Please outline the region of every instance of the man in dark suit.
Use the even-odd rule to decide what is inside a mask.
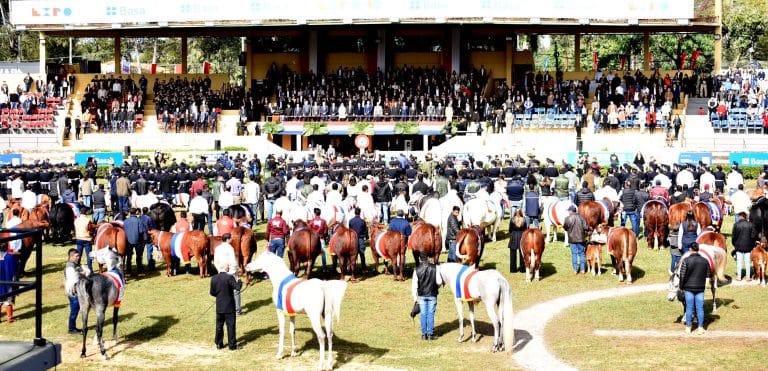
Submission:
[[[234,275],[227,273],[227,267],[216,267],[219,273],[212,277],[210,288],[210,295],[216,297],[216,324],[215,337],[214,341],[218,349],[224,348],[223,339],[223,328],[225,321],[227,326],[228,346],[229,350],[235,350],[239,349],[236,342],[236,328],[235,305],[234,290],[241,290],[242,282]]]

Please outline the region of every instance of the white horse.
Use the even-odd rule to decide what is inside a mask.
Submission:
[[[462,210],[463,222],[465,227],[479,226],[484,229],[489,234],[492,241],[496,241],[496,235],[499,229],[502,213],[500,203],[492,201],[488,198],[477,197],[465,203]],[[484,192],[487,196],[487,192],[479,191],[477,193]]]
[[[545,242],[548,243],[557,241],[557,227],[562,226],[566,218],[569,214],[568,208],[573,205],[575,206],[571,201],[562,201],[555,198],[551,198],[548,203],[544,204],[543,205],[544,212],[543,219],[546,232],[545,237]],[[568,238],[567,233],[564,233],[564,244],[568,246]],[[552,231],[552,226],[555,226],[554,231]],[[552,233],[552,237],[550,241],[550,233]]]
[[[342,201],[337,204],[325,203],[321,209],[321,218],[326,221],[327,225],[329,226],[336,224],[340,224],[347,227],[350,219],[355,216],[353,209],[348,206],[348,202]]]
[[[726,250],[720,247],[711,245],[699,244],[699,254],[707,259],[710,265],[712,277],[708,278],[713,300],[713,314],[717,311],[716,291],[720,282],[727,282],[724,273],[727,262],[727,257]],[[680,270],[682,265],[682,261],[690,255],[691,250],[681,257],[669,281],[668,301],[672,301],[676,298],[680,282]],[[698,319],[700,326],[703,326],[704,319]],[[683,307],[685,307],[684,299],[682,299]],[[691,324],[686,325],[691,327]]]
[[[440,225],[441,235],[446,237],[447,231],[447,221],[449,217],[452,212],[454,206],[459,207],[460,211],[463,206],[463,203],[460,197],[458,197],[457,191],[451,188],[445,196],[439,199],[440,203],[441,210]],[[462,220],[462,216],[461,211],[457,219],[461,222]],[[444,238],[442,243],[445,243]]]
[[[440,273],[444,283],[450,287],[454,297],[458,315],[459,329],[458,341],[462,342],[464,337],[463,314],[462,302],[467,302],[469,310],[469,317],[472,333],[471,338],[473,342],[477,341],[474,320],[474,306],[476,302],[483,301],[494,330],[494,342],[492,348],[493,352],[505,350],[512,352],[514,345],[514,336],[512,294],[509,282],[496,270],[486,270],[480,271],[470,267],[456,263],[445,263],[440,265]],[[494,308],[498,302],[498,314]]]
[[[290,202],[287,198],[281,197],[275,201],[274,208],[275,212],[279,211],[282,213],[282,217],[292,230],[295,221],[301,220],[307,222],[313,218],[312,212],[299,202]]]
[[[336,280],[323,281],[318,279],[301,280],[295,277],[285,265],[283,259],[268,251],[264,251],[255,260],[246,266],[246,272],[266,272],[273,286],[272,298],[277,307],[277,314],[279,329],[279,343],[276,358],[281,360],[284,349],[284,338],[285,316],[289,315],[291,340],[291,356],[296,356],[295,325],[295,315],[302,312],[307,314],[319,343],[319,356],[318,369],[332,369],[333,363],[332,344],[333,332],[332,328],[333,316],[339,321],[341,305],[347,286],[346,281]],[[325,355],[326,339],[328,347],[327,362]],[[322,323],[325,319],[324,330]]]

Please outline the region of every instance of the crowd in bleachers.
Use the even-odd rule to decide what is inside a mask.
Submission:
[[[96,75],[86,87],[81,104],[81,110],[83,117],[83,122],[95,125],[97,131],[130,133],[142,125],[147,85],[147,77],[141,76],[137,84],[131,77]],[[86,131],[90,130],[90,125],[85,123]]]
[[[731,133],[748,133],[752,132],[768,134],[768,98],[766,94],[768,87],[768,81],[765,70],[749,70],[733,69],[724,74],[717,77],[713,86],[712,95],[707,104],[708,112],[712,126],[716,131]],[[705,111],[702,106],[701,111]]]
[[[216,132],[217,128],[218,118],[223,109],[236,109],[242,105],[245,99],[245,91],[242,87],[226,84],[219,90],[212,90],[211,85],[211,79],[207,76],[204,78],[198,77],[191,80],[179,77],[165,81],[156,79],[153,87],[155,104],[158,116],[158,121],[166,132],[173,130],[178,133],[183,131],[204,132]]]
[[[40,80],[36,82],[28,73],[20,84],[16,86],[15,90],[10,90],[6,80],[0,86],[0,133],[45,133],[54,131],[54,113],[56,108],[61,102],[61,96],[66,97],[69,91],[67,85],[67,79],[55,78],[56,84],[52,81],[46,84],[45,81]]]

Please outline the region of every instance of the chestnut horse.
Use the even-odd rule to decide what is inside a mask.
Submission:
[[[686,220],[686,215],[688,211],[692,210],[691,204],[687,202],[682,202],[671,205],[669,208],[669,225],[673,228],[678,228],[681,223]]]
[[[121,265],[120,270],[125,272],[127,260],[126,252],[128,246],[126,234],[122,226],[119,222],[103,222],[93,228],[96,232],[93,241],[93,250],[99,250],[108,247],[112,247],[117,251],[121,258]],[[103,272],[103,267],[100,263],[98,271]]]
[[[668,231],[669,217],[667,207],[662,201],[656,200],[651,200],[646,202],[642,209],[642,216],[645,229],[645,233],[649,249],[654,249],[665,248],[668,244],[667,237]]]
[[[592,273],[593,276],[598,275],[602,275],[602,271],[601,267],[602,263],[602,245],[595,243],[588,243],[586,249],[586,253],[587,266],[588,272]]]
[[[714,198],[710,201],[706,202],[698,202],[693,205],[693,209],[696,221],[700,224],[702,229],[712,226],[716,232],[719,232],[723,221],[723,207],[721,202]]]
[[[16,277],[21,278],[24,274],[25,270],[25,266],[28,261],[35,246],[36,241],[34,236],[29,236],[22,239],[22,245],[20,258],[16,273]],[[25,220],[16,226],[15,229],[49,228],[48,222],[43,222],[31,220]]]
[[[766,270],[768,267],[768,252],[766,252],[766,242],[759,242],[756,246],[751,253],[751,259],[756,278],[759,284],[765,287],[768,282],[766,280]]]
[[[341,281],[345,280],[345,271],[352,276],[352,281],[356,283],[356,264],[359,250],[358,247],[358,237],[356,232],[339,224],[335,224],[334,231],[329,242],[329,250],[333,260],[334,268],[335,272],[338,259],[339,262],[340,276]]]
[[[460,229],[457,234],[455,253],[461,263],[470,266],[474,265],[476,269],[479,267],[479,263],[483,250],[483,231],[478,229],[478,227],[468,228]]]
[[[521,237],[520,246],[525,264],[526,270],[526,282],[530,282],[534,274],[536,280],[540,281],[540,267],[541,259],[545,246],[544,236],[539,228],[529,228],[524,231]]]
[[[585,220],[589,228],[586,234],[589,234],[601,224],[613,225],[613,215],[615,211],[615,207],[609,199],[605,198],[598,201],[589,201],[581,203],[578,207],[578,212]]]
[[[321,247],[320,236],[309,228],[305,221],[301,220],[295,220],[293,232],[287,242],[286,247],[288,254],[290,265],[290,269],[297,277],[302,263],[305,267],[305,271],[306,279],[310,279],[311,269],[314,264],[315,260],[321,253]]]
[[[207,236],[203,231],[195,230],[189,232],[177,233],[166,232],[153,229],[148,232],[154,245],[159,247],[166,263],[166,274],[169,278],[172,274],[172,267],[175,260],[184,265],[189,269],[190,259],[192,255],[197,259],[199,271],[199,276],[202,278],[208,275],[208,269],[209,241]],[[175,274],[179,274],[176,270]]]
[[[627,285],[632,284],[632,265],[637,252],[637,240],[632,230],[622,227],[611,228],[602,224],[599,228],[601,234],[604,234],[608,248],[608,253],[615,258],[612,262],[617,273],[619,282],[624,282],[626,275]]]
[[[697,238],[696,241],[699,245],[705,244],[706,245],[711,245],[719,247],[726,250],[727,248],[726,238],[722,234],[709,230],[703,231]]]
[[[374,270],[378,273],[379,258],[384,259],[385,268],[383,273],[388,274],[388,269],[385,262],[389,260],[392,267],[392,273],[395,281],[404,281],[404,270],[406,259],[405,250],[406,252],[406,240],[403,234],[397,231],[386,230],[378,222],[372,222],[369,231],[372,250],[374,261]]]
[[[239,266],[238,275],[242,276],[245,272],[245,266],[250,262],[253,255],[257,249],[257,243],[254,232],[250,229],[242,226],[232,228],[231,237],[229,242],[232,247]],[[209,244],[209,252],[208,261],[213,262],[215,250],[222,242],[221,236],[208,236]],[[250,274],[245,274],[245,282],[246,286],[250,284]]]
[[[417,220],[412,225],[413,229],[412,233],[407,242],[408,247],[413,253],[417,267],[419,263],[419,253],[424,253],[429,257],[431,257],[434,264],[438,264],[441,251],[441,234],[439,228],[423,221],[424,220]]]

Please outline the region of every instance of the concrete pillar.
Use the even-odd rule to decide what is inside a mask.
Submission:
[[[512,86],[512,80],[514,61],[514,55],[516,48],[516,36],[512,36],[507,38],[506,43],[506,61],[505,65],[506,67],[505,76],[508,86]]]
[[[122,59],[121,50],[121,38],[118,34],[118,36],[115,36],[114,41],[114,55],[113,55],[115,67],[114,68],[114,73],[116,74],[120,74],[122,70],[121,63]]]
[[[188,39],[186,36],[182,36],[181,39],[181,72],[182,74],[186,74],[188,72],[187,68],[188,46]]]
[[[643,70],[646,71],[650,70],[650,61],[651,57],[650,50],[650,37],[649,32],[645,31],[643,35]]]
[[[580,59],[581,47],[581,34],[577,32],[574,36],[574,71],[577,72],[581,72],[581,63]]]
[[[429,135],[423,135],[423,150],[424,152],[428,152],[430,150],[429,147]]]
[[[386,29],[378,29],[377,32],[377,68],[381,69],[382,72],[386,72],[386,58],[387,40]]]
[[[459,74],[461,70],[461,32],[460,28],[451,28],[451,69]]]
[[[308,36],[308,69],[316,73],[318,72],[318,32],[315,30],[310,30]]]
[[[722,67],[722,25],[723,21],[722,12],[722,0],[715,0],[715,15],[718,19],[717,23],[718,25],[715,30],[715,34],[720,36],[714,40],[713,67],[715,73],[719,73]]]
[[[253,77],[252,73],[253,65],[251,56],[252,52],[252,47],[250,39],[244,37],[244,50],[246,58],[245,75],[245,82],[244,86],[249,87]]]
[[[39,74],[41,78],[45,79],[46,73],[46,37],[44,32],[40,32],[39,35]]]
[[[297,135],[295,136],[296,144],[296,149],[297,151],[301,151],[303,150],[302,145],[302,141],[303,135]]]

